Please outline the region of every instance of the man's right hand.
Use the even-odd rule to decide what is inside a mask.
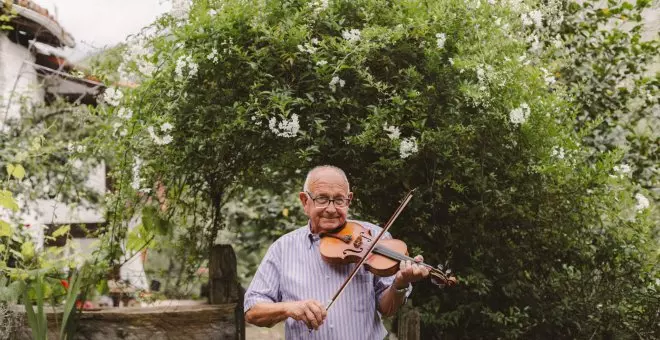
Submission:
[[[299,321],[303,321],[309,329],[318,329],[320,325],[322,325],[327,315],[327,312],[324,305],[316,300],[305,300],[301,301],[287,302],[286,309],[287,316]]]

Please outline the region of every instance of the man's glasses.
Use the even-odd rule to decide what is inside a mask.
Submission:
[[[325,208],[329,206],[332,201],[336,208],[343,208],[348,207],[350,203],[350,199],[342,197],[331,199],[329,197],[323,196],[313,197],[311,193],[306,191],[307,195],[312,199],[316,208]]]

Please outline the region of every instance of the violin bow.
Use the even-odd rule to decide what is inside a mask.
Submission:
[[[326,310],[327,312],[330,308],[343,292],[347,286],[352,280],[366,260],[373,251],[376,245],[380,239],[385,233],[393,223],[402,211],[412,198],[413,192],[417,189],[413,189],[405,196],[400,206],[396,209],[394,213],[387,222],[381,231],[374,240],[371,244],[367,252],[360,260],[355,266],[348,277],[339,289],[334,295],[328,302],[326,306]]]

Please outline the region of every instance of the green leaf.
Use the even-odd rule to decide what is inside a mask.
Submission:
[[[81,284],[81,279],[78,272],[74,272],[70,280],[69,288],[67,292],[65,303],[62,316],[62,322],[60,330],[60,339],[65,339],[68,337],[65,337],[67,328],[70,318],[70,316],[74,308],[74,305],[79,293]]]
[[[70,231],[70,225],[64,225],[60,227],[52,233],[52,237],[55,238],[62,236],[66,234]]]
[[[31,259],[34,255],[35,254],[35,250],[33,242],[29,241],[24,243],[21,246],[21,254],[25,260]]]
[[[7,208],[15,212],[19,209],[18,205],[14,199],[12,193],[6,190],[0,190],[0,206],[3,207]]]
[[[152,206],[146,206],[142,211],[142,224],[145,231],[149,233],[153,233],[161,235],[166,235],[171,228],[171,224],[168,220],[161,218],[156,208]]]
[[[25,176],[25,170],[22,165],[18,164],[16,165],[8,164],[7,163],[6,168],[8,175],[13,177],[19,180],[22,180]]]
[[[25,170],[22,165],[18,164],[14,167],[12,174],[13,177],[19,180],[22,180],[25,176]]]
[[[12,230],[11,227],[9,223],[3,220],[0,220],[0,237],[9,236],[13,235],[12,234]]]

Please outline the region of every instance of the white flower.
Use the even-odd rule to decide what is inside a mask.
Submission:
[[[304,44],[306,45],[297,45],[298,49],[302,52],[305,53],[314,54],[317,50],[319,48],[314,47],[312,44],[306,43]]]
[[[123,97],[123,93],[119,90],[115,88],[110,87],[105,90],[103,96],[103,100],[110,105],[114,106],[118,106],[120,102]]]
[[[512,110],[509,115],[510,117],[510,122],[514,124],[523,124],[528,118],[530,113],[530,109],[528,105],[526,103],[522,103],[519,107]]]
[[[122,129],[119,134],[123,137],[127,135],[128,132],[127,129]]]
[[[217,63],[218,61],[218,52],[216,48],[213,48],[210,54],[207,55],[207,59],[212,61],[213,63]]]
[[[143,161],[139,157],[135,156],[134,160],[134,164],[132,170],[132,178],[131,187],[135,190],[139,190],[142,179],[140,177],[140,172]]]
[[[323,66],[327,64],[328,62],[325,60],[320,60],[315,64],[318,66]]]
[[[540,41],[538,36],[536,35],[531,35],[527,40],[527,41],[532,43],[529,49],[530,52],[534,53],[542,51],[543,47],[543,43]]]
[[[543,25],[543,17],[542,13],[538,10],[534,10],[529,13],[529,17],[533,22],[537,28],[541,28]]]
[[[153,126],[149,126],[148,125],[147,130],[151,138],[155,140],[156,139],[159,137],[155,134]]]
[[[555,84],[556,80],[549,71],[544,68],[541,68],[541,72],[542,71],[544,75],[543,76],[545,82],[549,85]]]
[[[563,147],[559,147],[555,146],[552,151],[552,156],[557,158],[560,159],[564,159],[565,155],[565,149],[564,151]]]
[[[217,15],[217,11],[214,9],[210,9],[208,12],[209,15],[213,17],[213,16]]]
[[[555,48],[561,48],[563,46],[563,42],[561,37],[558,33],[555,38],[553,40],[553,44]]]
[[[191,56],[188,56],[188,63],[189,73],[189,77],[193,77],[197,74],[198,70],[198,64],[194,63]]]
[[[122,124],[118,122],[114,122],[112,126],[113,126],[113,133],[117,133],[116,132],[122,125]]]
[[[153,126],[149,126],[148,125],[147,130],[151,138],[156,145],[165,145],[169,144],[173,140],[172,136],[168,135],[166,135],[162,138],[155,133],[154,128]],[[167,122],[163,125],[168,124]],[[162,126],[161,129],[162,131]]]
[[[339,84],[339,86],[343,88],[346,82],[337,76],[334,76],[329,84],[329,86],[332,90],[334,93],[336,90],[336,85]]]
[[[161,142],[156,144],[161,145],[165,145],[171,143],[173,141],[173,137],[170,135],[166,135],[159,141]]]
[[[166,122],[167,123],[162,124],[160,129],[164,132],[168,132],[168,131],[172,130],[173,126],[170,123]]]
[[[496,0],[488,0],[488,3],[491,5],[495,5],[496,4]]]
[[[139,79],[141,75],[147,76],[151,76],[156,69],[156,66],[149,60],[149,56],[153,54],[152,49],[148,47],[148,36],[144,34],[141,34],[127,42],[127,47],[123,56],[122,57],[122,62],[118,68],[118,71],[121,79],[125,81],[134,81]],[[140,74],[135,73],[132,69],[132,63],[134,63]]]
[[[272,132],[278,136],[288,138],[295,137],[299,131],[300,128],[298,116],[297,114],[292,114],[290,120],[282,120],[278,125],[276,117],[269,118],[269,128]]]
[[[346,30],[342,32],[342,37],[352,43],[359,41],[361,38],[361,34],[360,30],[356,29],[352,29],[349,31]]]
[[[437,33],[436,36],[437,42],[437,46],[439,49],[443,49],[445,44],[446,38],[446,34],[444,33]]]
[[[398,127],[394,126],[387,126],[387,124],[385,122],[383,125],[383,130],[387,132],[388,132],[388,137],[393,140],[398,139],[400,136],[400,131]]]
[[[477,78],[478,78],[478,82],[481,84],[485,83],[486,79],[486,77],[484,69],[483,70],[482,65],[479,65],[476,70]]]
[[[454,64],[453,58],[449,58],[448,61],[450,64],[451,65],[453,66]]]
[[[521,18],[523,26],[528,26],[533,24],[533,22],[531,18],[529,17],[527,13],[522,13],[521,16]]]
[[[315,13],[313,14],[318,14],[323,11],[329,7],[329,0],[317,0],[310,3],[310,5]]]
[[[117,116],[122,119],[126,119],[127,120],[131,118],[133,114],[132,110],[129,108],[121,107],[118,111]]]
[[[193,77],[197,74],[198,70],[198,64],[195,63],[192,58],[192,54],[187,56],[180,56],[177,60],[175,68],[176,78],[180,80],[184,79],[184,69],[187,68],[188,72],[187,77]]]
[[[635,199],[637,200],[636,206],[635,207],[638,212],[643,210],[649,207],[650,206],[650,202],[649,201],[645,196],[640,193],[638,193],[635,195]]]
[[[620,165],[614,166],[613,170],[618,173],[623,174],[627,174],[631,173],[631,167],[625,163]]]
[[[402,139],[400,146],[399,152],[402,159],[408,158],[410,156],[418,152],[418,148],[417,144],[416,139],[415,137],[408,137],[410,138],[406,138]]]

